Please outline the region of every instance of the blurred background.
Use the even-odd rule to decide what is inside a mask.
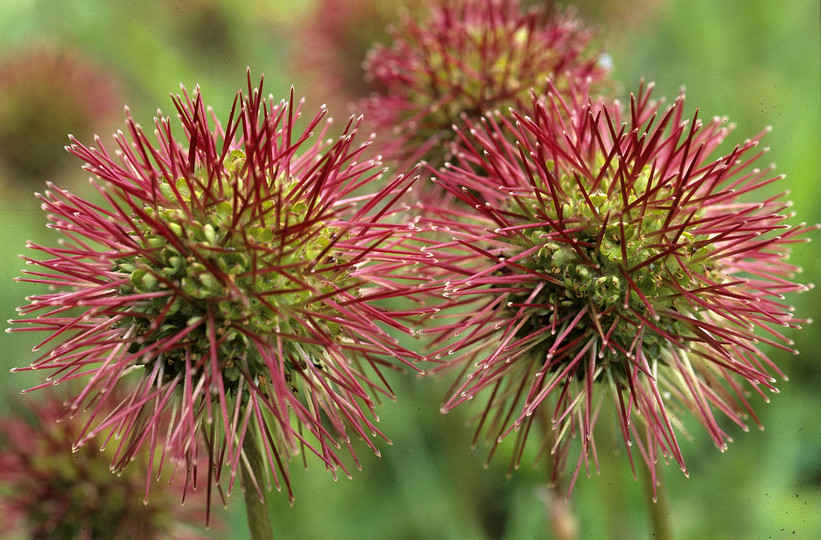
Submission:
[[[0,307],[7,320],[36,288],[12,281],[22,267],[26,240],[53,242],[33,193],[44,190],[46,180],[78,192],[88,192],[87,175],[64,149],[69,132],[88,144],[96,132],[108,144],[112,133],[123,126],[125,104],[139,124],[149,127],[158,108],[173,113],[169,93],[199,85],[206,101],[224,121],[237,90],[244,87],[247,65],[255,78],[265,73],[265,92],[284,99],[293,84],[310,114],[325,102],[340,124],[350,115],[346,102],[365,95],[359,66],[370,43],[385,39],[382,24],[409,10],[396,1],[334,0],[246,0],[240,5],[228,0],[61,1],[53,0],[4,0],[0,22]],[[673,100],[686,85],[688,109],[704,118],[726,115],[737,125],[723,150],[771,125],[774,129],[763,141],[772,148],[760,165],[774,161],[787,178],[769,189],[767,195],[789,189],[798,221],[821,222],[821,38],[819,4],[816,0],[793,0],[788,7],[769,0],[646,0],[628,3],[617,0],[578,0],[578,13],[598,31],[598,44],[608,53],[625,98],[643,79],[656,82],[655,96]],[[400,401],[380,408],[381,427],[395,444],[382,446],[379,459],[361,447],[362,471],[335,483],[323,468],[292,465],[296,500],[291,508],[284,493],[271,494],[278,539],[551,539],[544,520],[544,465],[524,466],[507,478],[507,445],[485,471],[486,447],[468,448],[474,429],[465,423],[471,412],[437,413],[447,385],[411,377],[392,377]],[[802,355],[767,351],[789,377],[771,403],[753,402],[767,431],[729,429],[736,441],[722,454],[696,426],[681,442],[691,478],[670,466],[664,470],[676,538],[821,538],[821,368],[817,345],[821,324],[790,333]],[[633,480],[624,455],[612,455],[606,442],[600,442],[601,473],[578,481],[572,499],[582,538],[640,538],[649,536],[649,521],[642,484]],[[0,388],[6,397],[36,383],[38,377],[7,373],[11,367],[29,365],[37,335],[3,333]],[[813,244],[796,245],[792,261],[804,267],[803,282],[819,281],[818,233]],[[798,316],[821,320],[821,298],[818,290],[791,298]],[[234,539],[246,536],[241,494],[236,492],[224,515]]]

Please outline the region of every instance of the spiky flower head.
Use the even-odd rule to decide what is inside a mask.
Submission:
[[[590,51],[591,34],[571,12],[532,10],[524,12],[518,0],[457,0],[432,2],[429,17],[418,21],[407,16],[391,33],[393,40],[391,46],[377,45],[369,54],[365,62],[366,77],[375,90],[374,96],[360,104],[367,120],[383,135],[382,150],[388,159],[399,162],[424,159],[438,167],[446,159],[452,137],[451,125],[461,124],[463,115],[475,120],[485,113],[496,109],[519,108],[529,103],[531,88],[539,94],[547,90],[548,78],[553,78],[557,87],[566,88],[569,82],[602,79],[605,73],[596,54]]]
[[[517,466],[534,421],[546,428],[542,450],[553,454],[556,475],[570,458],[577,474],[595,454],[594,427],[597,418],[611,416],[620,428],[632,466],[635,446],[653,474],[659,455],[686,470],[677,435],[684,410],[694,414],[720,449],[731,439],[721,415],[746,429],[748,418],[758,422],[747,396],[751,390],[765,398],[780,370],[767,355],[767,348],[790,350],[791,341],[779,330],[798,326],[783,295],[806,289],[790,280],[797,269],[786,262],[790,244],[802,240],[809,227],[787,225],[786,204],[779,195],[756,200],[756,191],[780,179],[770,168],[752,168],[765,151],[758,148],[760,134],[718,157],[712,155],[729,131],[721,118],[684,120],[684,96],[666,110],[643,88],[632,98],[626,115],[618,103],[592,103],[581,88],[574,99],[563,99],[556,91],[537,101],[528,114],[496,115],[471,126],[456,164],[440,172],[439,183],[466,204],[453,208],[429,207],[428,224],[451,237],[426,247],[443,275],[442,293],[450,299],[436,318],[438,369],[455,368],[463,373],[444,407],[445,412],[480,394],[489,398],[478,428],[496,441],[518,430],[514,462]],[[578,460],[568,455],[575,435],[582,441]]]
[[[149,465],[149,456],[144,452],[137,454],[131,467],[116,476],[109,469],[110,450],[102,452],[94,445],[87,445],[72,453],[72,445],[83,429],[87,417],[62,418],[62,402],[53,391],[42,396],[21,398],[11,401],[0,418],[0,508],[3,512],[0,528],[4,538],[71,539],[119,538],[126,539],[200,539],[206,537],[202,525],[205,513],[205,492],[186,485],[184,476],[162,478],[167,488],[158,492],[150,501],[144,499],[146,479],[153,477]]]
[[[52,291],[30,297],[14,330],[42,330],[49,334],[38,348],[46,352],[25,369],[50,371],[49,385],[82,378],[86,387],[70,401],[70,410],[90,408],[92,420],[77,442],[79,446],[102,431],[117,436],[114,470],[122,470],[141,447],[164,443],[159,466],[166,462],[185,467],[196,462],[198,443],[204,440],[210,460],[209,480],[219,484],[223,466],[230,468],[229,492],[249,440],[262,455],[270,478],[254,478],[250,489],[260,489],[264,481],[288,484],[288,459],[302,448],[314,453],[333,473],[349,470],[338,450],[360,436],[374,450],[376,394],[392,395],[378,369],[417,359],[417,355],[399,346],[387,327],[410,334],[402,322],[407,313],[386,311],[377,301],[411,293],[413,280],[400,279],[412,261],[400,245],[414,227],[397,220],[394,202],[413,182],[401,176],[368,197],[353,193],[382,174],[374,161],[357,161],[369,143],[354,144],[358,120],[352,118],[336,140],[325,139],[329,124],[323,122],[324,108],[308,122],[303,132],[295,126],[301,107],[292,99],[278,103],[252,87],[249,74],[247,95],[238,94],[225,128],[208,116],[199,91],[192,100],[184,91],[174,99],[188,142],[176,141],[169,118],[157,119],[155,144],[129,116],[127,134],[117,134],[117,151],[108,151],[98,138],[96,149],[75,141],[70,149],[102,183],[92,180],[103,200],[98,204],[54,186],[41,196],[50,224],[62,236],[59,247],[29,244],[42,258],[24,258],[32,267],[21,280],[48,285]],[[100,403],[122,384],[131,389],[108,416],[99,413]]]

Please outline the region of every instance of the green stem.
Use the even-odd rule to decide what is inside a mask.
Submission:
[[[273,540],[274,538],[267,498],[267,491],[263,483],[263,461],[253,432],[250,428],[246,433],[243,443],[243,451],[247,460],[247,464],[243,463],[242,474],[246,512],[251,540]],[[255,486],[254,478],[259,486],[259,494]]]
[[[648,506],[652,528],[653,538],[656,540],[672,540],[673,536],[667,495],[663,480],[663,471],[661,468],[657,471],[656,480],[657,480],[654,493],[653,476],[648,472],[645,474],[646,478],[645,484],[647,496]]]

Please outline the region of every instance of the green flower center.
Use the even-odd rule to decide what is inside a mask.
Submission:
[[[132,353],[157,345],[158,350],[144,356],[143,362],[150,364],[162,357],[167,378],[184,369],[187,353],[192,366],[206,361],[215,345],[205,320],[211,317],[224,382],[235,385],[241,374],[237,362],[242,358],[255,379],[266,371],[252,337],[265,341],[283,336],[282,352],[287,356],[289,369],[305,369],[307,360],[321,368],[328,351],[317,336],[339,337],[341,327],[332,320],[311,318],[305,312],[329,314],[320,298],[343,288],[355,296],[358,281],[347,273],[347,259],[334,245],[346,234],[318,220],[316,205],[299,181],[282,175],[267,179],[268,187],[250,186],[248,176],[240,176],[246,156],[237,149],[224,162],[224,176],[207,187],[203,178],[177,180],[174,187],[167,183],[160,186],[161,195],[170,205],[143,208],[149,220],[138,221],[138,254],[120,258],[113,270],[130,274],[130,280],[119,288],[123,295],[161,293],[131,306],[120,323],[133,329]],[[168,228],[161,233],[149,223],[151,219]],[[166,236],[170,230],[173,242]]]
[[[523,304],[535,304],[549,307],[533,308],[530,319],[519,331],[520,338],[553,323],[557,316],[568,322],[585,307],[587,312],[564,341],[563,346],[585,334],[604,333],[624,351],[632,350],[639,329],[647,320],[668,335],[686,338],[689,334],[680,321],[662,313],[684,309],[688,314],[699,309],[683,299],[679,288],[686,290],[699,286],[696,276],[706,276],[719,282],[721,278],[712,265],[708,237],[684,232],[677,234],[689,216],[684,214],[669,218],[673,201],[668,186],[653,186],[653,193],[648,193],[650,169],[646,167],[628,189],[610,185],[612,180],[605,178],[596,189],[585,194],[578,186],[574,177],[568,175],[560,178],[561,219],[546,187],[541,187],[542,199],[519,199],[515,210],[535,222],[563,223],[563,236],[551,227],[537,227],[512,238],[523,250],[541,245],[537,252],[517,262],[528,270],[553,277],[555,281],[544,280],[541,290],[533,298],[534,284],[528,291],[510,294],[508,309],[514,312]],[[656,332],[644,332],[641,348],[647,357],[663,359],[661,352],[665,339]],[[613,362],[623,358],[612,349],[607,349]]]

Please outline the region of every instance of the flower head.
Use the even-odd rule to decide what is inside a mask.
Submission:
[[[367,53],[375,44],[388,41],[387,28],[409,10],[416,13],[425,3],[421,0],[384,0],[377,2],[366,0],[320,0],[313,5],[305,25],[298,26],[295,37],[301,45],[295,48],[294,60],[300,73],[306,73],[311,77],[312,87],[326,99],[330,98],[341,106],[346,106],[353,100],[358,100],[368,95],[371,87],[364,81],[363,62]]]
[[[790,349],[791,342],[778,328],[798,326],[783,295],[806,289],[789,278],[798,270],[786,262],[790,244],[802,240],[809,227],[788,225],[782,212],[790,205],[776,196],[754,201],[755,191],[780,179],[768,169],[751,168],[765,151],[757,149],[761,134],[739,145],[725,156],[710,157],[729,132],[722,119],[683,119],[684,96],[664,111],[643,87],[632,99],[626,116],[618,103],[593,104],[581,89],[575,99],[563,99],[556,91],[535,102],[529,114],[496,115],[470,126],[456,164],[441,171],[438,181],[464,204],[452,208],[430,207],[428,223],[452,237],[425,248],[443,274],[443,292],[450,300],[437,316],[435,359],[468,375],[456,383],[444,412],[482,393],[490,399],[478,427],[496,440],[518,430],[517,461],[535,419],[547,426],[544,445],[555,461],[554,475],[565,465],[573,436],[580,435],[581,449],[573,479],[595,454],[594,423],[612,409],[631,461],[634,442],[652,473],[660,455],[686,469],[677,438],[682,410],[690,410],[722,450],[730,439],[720,415],[745,428],[748,416],[758,423],[748,398],[748,389],[764,396],[781,373],[764,348]]]
[[[531,88],[540,93],[547,90],[548,78],[553,78],[557,87],[566,88],[569,82],[603,79],[604,72],[596,56],[588,50],[591,34],[568,12],[523,11],[518,0],[458,0],[434,3],[428,20],[417,21],[408,17],[391,32],[393,43],[389,46],[377,45],[368,55],[365,65],[367,79],[377,92],[374,96],[361,104],[367,120],[375,125],[378,133],[385,132],[382,149],[387,157],[395,161],[424,159],[437,166],[442,164],[448,155],[448,145],[452,140],[452,124],[461,124],[463,115],[475,120],[488,111],[518,108],[529,103]]]
[[[20,534],[27,538],[83,539],[102,538],[159,539],[163,538],[196,539],[203,538],[203,531],[196,526],[204,517],[204,505],[196,502],[205,497],[205,492],[185,485],[184,478],[165,479],[170,489],[163,490],[149,501],[144,500],[145,481],[152,476],[147,455],[141,451],[129,468],[121,474],[112,475],[107,463],[110,453],[88,445],[72,453],[72,444],[81,433],[86,418],[79,416],[70,419],[62,418],[62,403],[53,392],[38,400],[30,398],[12,401],[7,411],[0,419],[0,507],[3,511],[3,524],[0,529],[3,534]]]
[[[66,133],[72,132],[80,136],[90,136],[96,128],[107,126],[118,111],[117,88],[111,75],[78,54],[44,48],[35,48],[27,52],[10,55],[0,62],[0,169],[4,169],[10,179],[28,183],[34,180],[42,180],[67,166],[67,154],[62,151],[66,140]]]
[[[49,382],[83,379],[86,387],[70,402],[71,411],[89,407],[92,420],[77,445],[106,430],[120,441],[114,457],[114,470],[122,470],[141,447],[163,444],[162,459],[187,468],[196,461],[198,443],[203,440],[210,459],[209,480],[219,484],[223,465],[230,467],[230,489],[247,440],[255,440],[276,486],[288,482],[288,459],[302,448],[314,453],[334,473],[347,470],[337,449],[359,436],[377,451],[369,436],[381,435],[374,425],[376,394],[392,395],[378,368],[411,361],[419,356],[399,346],[387,328],[410,334],[402,322],[409,312],[390,312],[377,301],[412,293],[414,281],[403,274],[415,253],[402,249],[403,237],[414,229],[396,218],[396,200],[413,181],[401,176],[368,197],[354,193],[382,174],[374,161],[357,161],[369,144],[354,145],[358,120],[352,119],[336,140],[323,140],[329,128],[322,109],[301,132],[295,126],[301,107],[292,100],[276,103],[252,87],[249,75],[247,96],[239,92],[226,127],[210,123],[200,95],[174,98],[188,143],[176,141],[169,118],[157,119],[155,144],[129,116],[128,135],[117,135],[118,150],[110,153],[98,139],[96,149],[75,141],[70,149],[103,184],[96,185],[104,202],[93,203],[54,186],[40,198],[62,240],[58,247],[30,244],[43,258],[24,258],[32,267],[21,280],[48,285],[53,291],[30,297],[14,330],[40,330],[49,334],[39,347],[47,351],[26,370],[50,370]],[[134,385],[109,415],[100,414],[100,405],[119,385]]]

